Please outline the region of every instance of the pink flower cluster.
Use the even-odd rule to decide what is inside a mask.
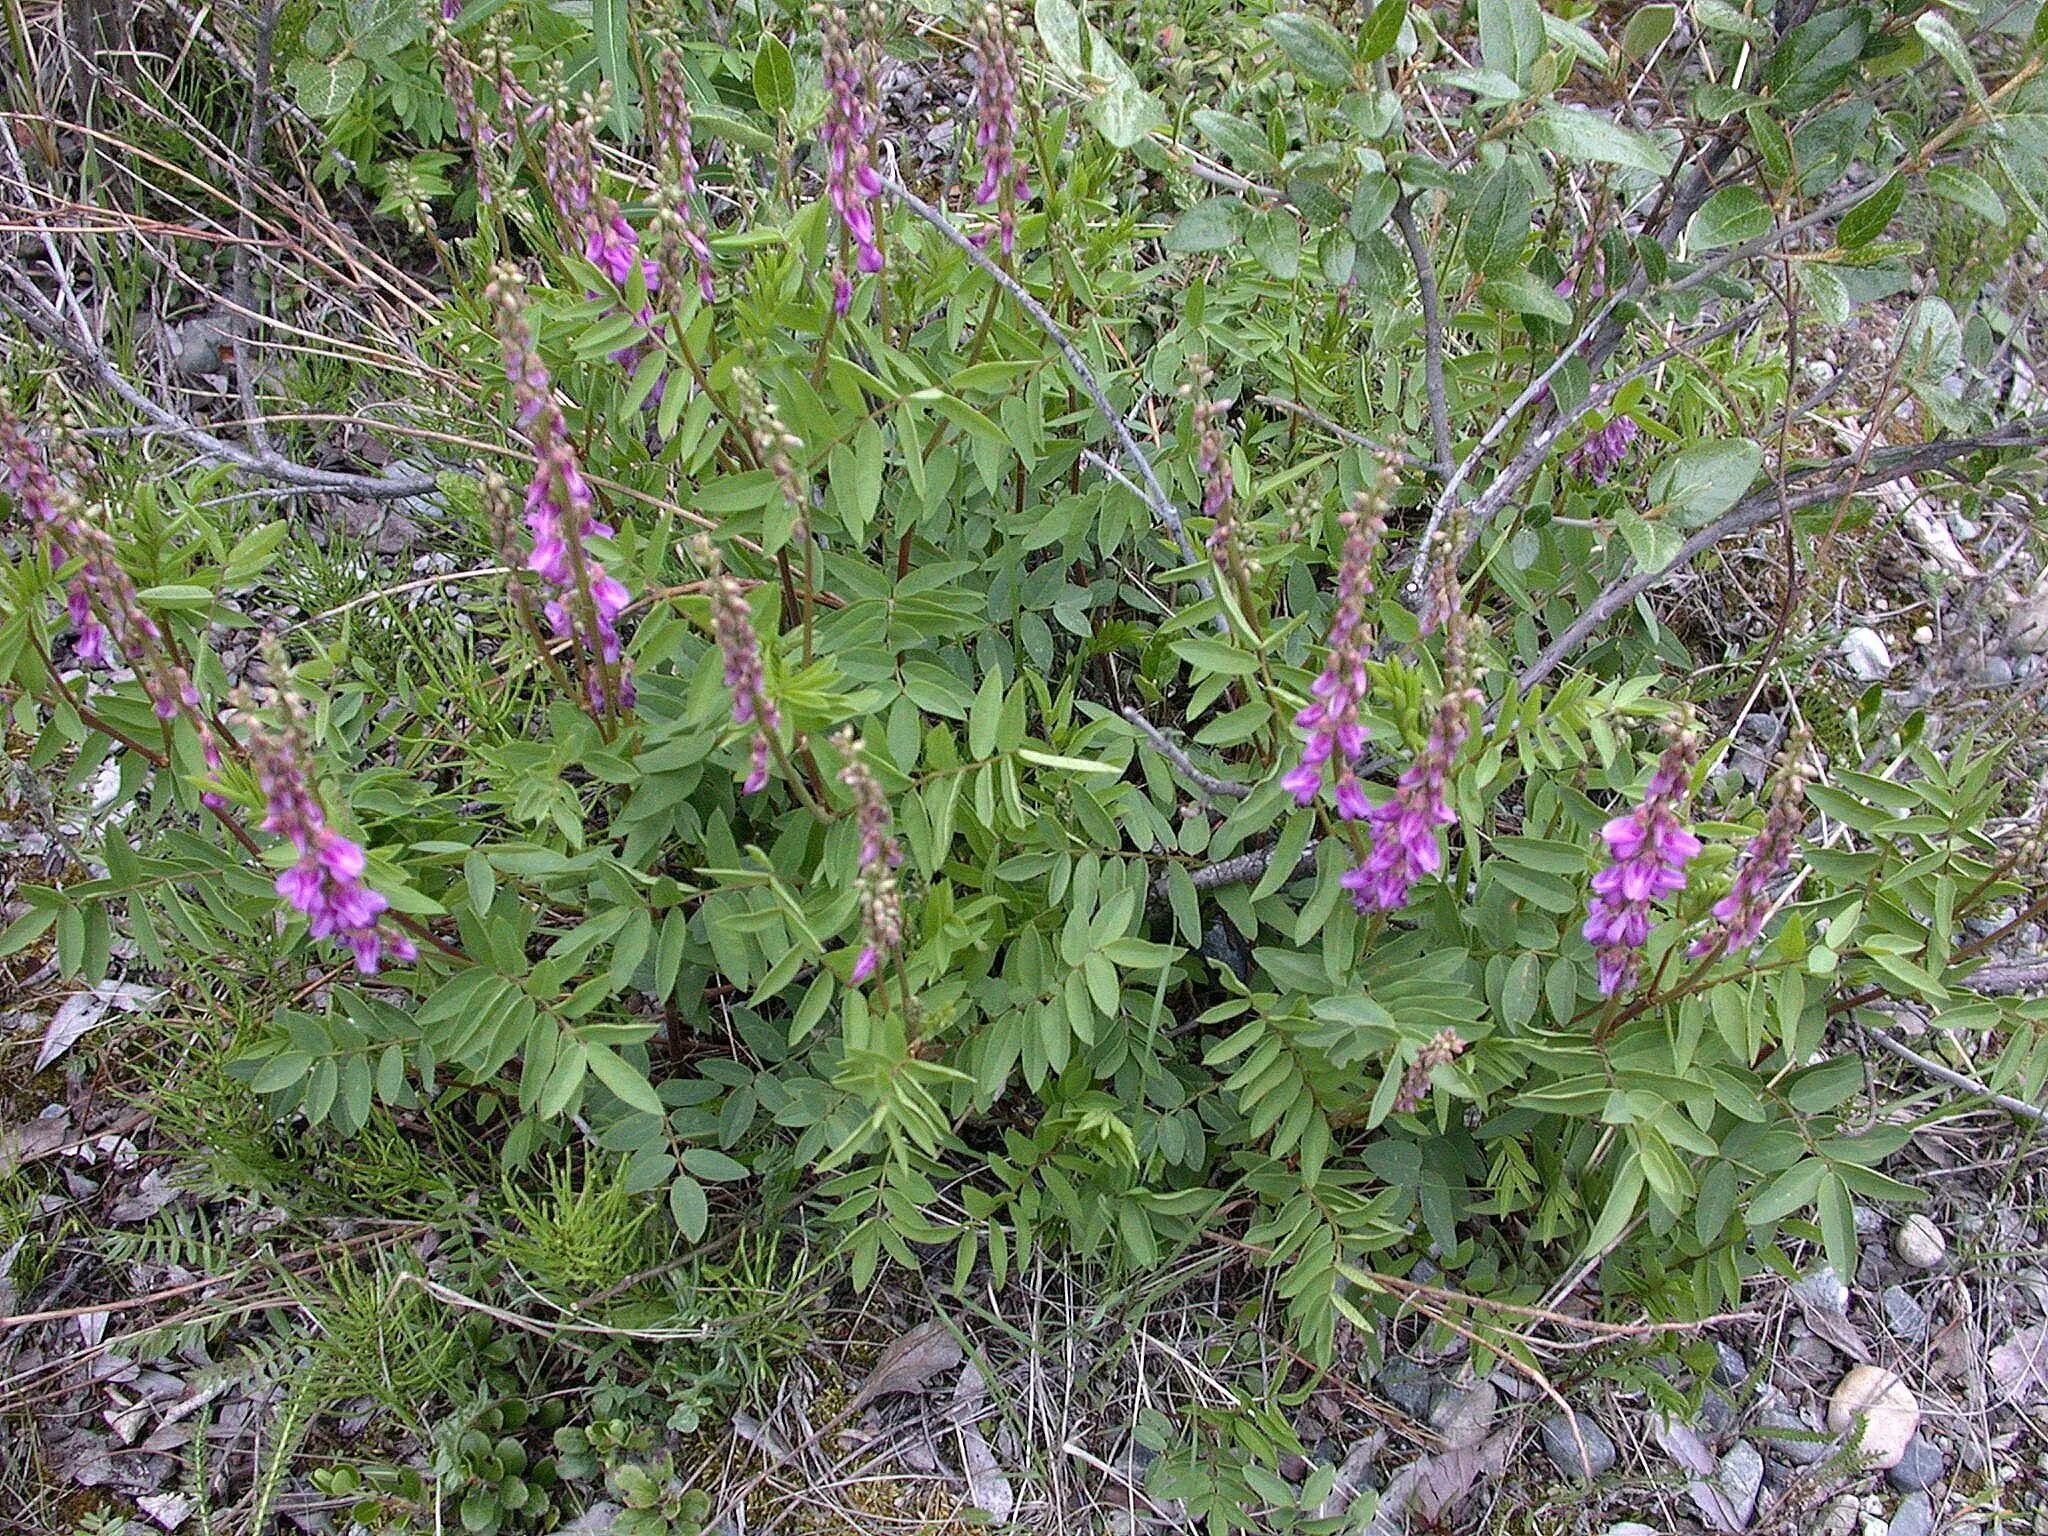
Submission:
[[[1626,456],[1638,432],[1637,423],[1625,416],[1617,416],[1574,448],[1567,458],[1567,468],[1603,485]]]
[[[1634,984],[1641,949],[1650,933],[1652,903],[1680,892],[1686,883],[1685,866],[1700,852],[1701,842],[1678,818],[1690,791],[1690,777],[1698,742],[1688,726],[1674,728],[1640,805],[1628,814],[1610,819],[1601,830],[1612,861],[1592,878],[1593,898],[1582,932],[1596,952],[1599,991],[1608,997]]]
[[[365,883],[366,856],[361,846],[330,828],[311,784],[301,710],[295,699],[284,693],[280,701],[285,723],[275,731],[251,715],[248,750],[266,805],[262,829],[286,837],[299,854],[298,861],[275,878],[278,895],[307,918],[312,938],[331,939],[349,949],[359,972],[374,973],[386,956],[407,962],[416,958],[416,946],[404,933],[383,919],[389,901]]]
[[[710,573],[713,634],[723,662],[723,679],[732,696],[732,719],[735,724],[754,726],[749,773],[741,788],[746,793],[756,793],[767,785],[772,746],[768,733],[780,729],[780,717],[776,706],[767,694],[759,644],[749,607],[739,582],[721,568],[716,551],[708,539],[700,537],[695,550],[700,564]]]
[[[1015,33],[1006,10],[999,1],[987,5],[975,19],[971,31],[975,75],[973,95],[977,120],[976,144],[983,156],[983,174],[974,199],[978,206],[996,205],[1000,250],[1007,256],[1014,248],[1018,204],[1030,198],[1029,181],[1017,156],[1018,120],[1018,75]]]
[[[574,641],[591,709],[600,712],[632,709],[635,699],[630,662],[624,658],[616,622],[630,601],[630,593],[586,548],[588,539],[613,536],[614,528],[595,517],[595,497],[582,471],[524,313],[522,287],[516,274],[501,267],[486,292],[497,319],[506,370],[513,389],[516,419],[527,434],[535,455],[535,470],[524,495],[525,520],[533,542],[526,564],[552,591],[542,610],[556,638]]]
[[[838,778],[852,793],[860,845],[856,889],[864,942],[849,978],[853,984],[863,983],[877,973],[884,958],[901,950],[904,934],[902,912],[895,871],[903,861],[900,845],[891,833],[891,818],[884,794],[864,760],[864,743],[847,728],[834,737],[834,744],[846,759]]]
[[[1394,796],[1366,811],[1371,843],[1364,860],[1340,878],[1361,914],[1405,908],[1413,884],[1440,871],[1443,863],[1436,832],[1458,820],[1448,798],[1450,777],[1469,732],[1469,712],[1482,696],[1472,684],[1466,617],[1454,607],[1445,616],[1444,690],[1424,746],[1398,780]],[[1456,583],[1454,569],[1447,580]]]
[[[1363,491],[1339,518],[1346,537],[1340,558],[1336,603],[1327,636],[1328,656],[1324,670],[1311,685],[1312,702],[1296,713],[1294,724],[1308,733],[1298,763],[1281,781],[1301,806],[1311,805],[1322,787],[1325,765],[1332,762],[1338,815],[1349,821],[1364,818],[1369,806],[1356,770],[1368,734],[1359,712],[1369,693],[1370,638],[1365,621],[1365,601],[1373,591],[1372,563],[1384,526],[1378,497]]]
[[[1226,408],[1222,402],[1205,396],[1197,399],[1193,412],[1196,464],[1203,481],[1202,514],[1213,522],[1206,542],[1222,573],[1241,595],[1246,591],[1248,574],[1235,517],[1234,476],[1229,454],[1229,444],[1223,423]],[[1205,387],[1210,377],[1205,368],[1200,375],[1200,384]]]
[[[457,130],[472,149],[478,201],[487,206],[495,200],[495,189],[488,151],[513,142],[511,133],[485,113],[478,100],[477,83],[481,72],[451,28],[450,4],[444,4],[442,20],[432,30],[433,43],[445,90],[456,120]]]
[[[1770,908],[1770,885],[1789,868],[1796,844],[1810,768],[1810,736],[1802,726],[1792,737],[1781,756],[1763,826],[1741,851],[1731,888],[1711,909],[1717,925],[1693,943],[1688,952],[1694,958],[1709,954],[1743,954],[1757,942]]]
[[[701,297],[707,304],[714,301],[713,264],[706,221],[697,204],[697,160],[692,140],[692,111],[685,88],[681,54],[672,46],[664,46],[658,56],[653,91],[655,130],[664,176],[658,192],[660,245],[658,255],[665,278],[673,282],[680,263],[671,250],[677,246],[688,253]]]
[[[542,177],[563,224],[578,234],[583,256],[623,288],[639,270],[650,293],[659,285],[657,262],[641,253],[637,232],[598,182],[595,150],[600,103],[587,98],[574,112],[558,88],[545,93],[528,117],[540,130]]]
[[[883,185],[872,163],[873,118],[867,77],[840,5],[834,0],[816,7],[820,18],[823,61],[828,100],[823,130],[828,198],[841,225],[855,246],[857,270],[869,274],[881,272],[885,260],[878,241],[878,208]],[[851,305],[852,284],[842,269],[834,277],[834,310],[845,314]]]

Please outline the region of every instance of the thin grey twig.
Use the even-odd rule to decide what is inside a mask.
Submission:
[[[1597,367],[1618,341],[1619,329],[1610,330],[1608,323],[1623,301],[1638,302],[1649,295],[1648,279],[1639,272],[1627,290],[1610,296],[1542,373],[1532,380],[1485,430],[1453,471],[1433,505],[1406,581],[1409,593],[1419,592],[1427,569],[1430,540],[1457,500],[1458,492],[1486,454],[1493,448],[1527,409],[1545,395],[1555,375],[1575,356],[1584,356],[1590,367]],[[1867,195],[1864,189],[1841,195],[1751,241],[1735,246],[1656,290],[1661,297],[1679,294],[1707,281],[1739,263],[1775,249],[1792,236],[1835,217]]]
[[[1865,1035],[1887,1051],[1930,1076],[1989,1102],[2013,1114],[2039,1125],[2048,1126],[2048,1112],[2037,1106],[1993,1090],[1969,1077],[1918,1053],[1879,1027],[1863,1022],[1860,1027]]]
[[[1436,458],[1436,473],[1447,482],[1453,471],[1453,444],[1444,371],[1444,338],[1439,291],[1433,259],[1422,239],[1412,214],[1412,194],[1397,198],[1391,215],[1415,268],[1424,326],[1425,358],[1425,389]]]
[[[1251,793],[1250,786],[1209,773],[1194,764],[1184,749],[1170,739],[1134,706],[1125,706],[1121,712],[1123,718],[1138,729],[1158,752],[1163,756],[1190,782],[1207,794],[1242,799]]]
[[[1054,343],[1117,440],[1120,453],[1142,487],[1143,497],[1155,518],[1169,533],[1187,565],[1199,567],[1204,561],[1187,532],[1181,516],[1158,479],[1150,461],[1136,441],[1123,414],[1114,407],[1089,364],[1052,315],[1017,279],[987,257],[941,210],[924,201],[891,176],[881,176],[883,188],[943,236],[973,264],[1002,288]],[[1209,582],[1198,573],[1191,578],[1205,599],[1213,596]],[[1219,612],[1214,621],[1220,632],[1228,633],[1228,619]]]
[[[1399,449],[1390,447],[1336,421],[1326,414],[1298,401],[1272,394],[1259,394],[1254,397],[1256,402],[1307,421],[1343,442],[1377,453],[1392,453],[1404,463],[1418,462],[1413,456]]]
[[[430,494],[438,484],[432,476],[379,477],[324,470],[298,464],[273,451],[253,451],[225,441],[149,398],[119,373],[91,339],[62,324],[55,308],[17,277],[16,288],[32,296],[41,314],[0,293],[0,307],[6,308],[31,329],[88,369],[103,386],[166,434],[182,442],[210,460],[310,492],[351,495],[371,499],[400,499]]]

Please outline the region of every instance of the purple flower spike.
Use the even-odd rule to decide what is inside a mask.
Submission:
[[[1695,958],[1709,954],[1745,954],[1758,940],[1771,907],[1770,885],[1790,867],[1803,809],[1805,787],[1811,774],[1809,734],[1803,726],[1789,740],[1780,759],[1763,827],[1743,848],[1730,890],[1710,909],[1717,923],[1690,947],[1689,955]]]
[[[630,603],[630,593],[587,549],[587,540],[612,537],[614,529],[596,516],[594,494],[582,469],[523,311],[523,290],[516,273],[500,268],[485,293],[496,314],[507,374],[512,384],[516,418],[527,432],[536,460],[524,497],[524,518],[533,542],[524,563],[551,590],[542,610],[558,638],[571,640],[593,711],[631,710],[636,698],[628,662],[615,623]]]
[[[864,743],[847,728],[834,737],[834,744],[846,758],[838,778],[852,793],[860,843],[856,890],[861,922],[863,945],[849,979],[857,985],[877,973],[883,958],[900,952],[904,938],[904,924],[895,870],[902,864],[901,847],[891,833],[891,819],[884,793],[864,760]]]
[[[1355,770],[1367,737],[1359,712],[1370,690],[1370,639],[1364,620],[1365,601],[1372,591],[1372,562],[1383,528],[1383,491],[1361,492],[1339,520],[1346,534],[1339,565],[1337,599],[1327,636],[1328,654],[1325,668],[1310,686],[1313,701],[1296,713],[1293,723],[1307,733],[1298,762],[1280,781],[1302,807],[1313,803],[1322,785],[1325,765],[1334,761],[1339,814],[1354,821],[1365,814],[1364,792],[1357,787]]]
[[[1589,436],[1568,454],[1567,468],[1590,479],[1597,484],[1604,484],[1624,459],[1639,430],[1632,418],[1617,417]]]
[[[310,936],[343,944],[360,972],[374,973],[386,955],[408,962],[417,956],[410,938],[383,919],[389,901],[363,881],[368,861],[362,847],[329,827],[312,787],[302,708],[288,691],[279,697],[285,723],[277,730],[250,716],[249,755],[267,804],[262,829],[285,837],[299,853],[298,861],[275,877],[275,888],[283,901],[307,917]]]
[[[1690,775],[1698,743],[1688,726],[1675,727],[1640,806],[1627,814],[1613,818],[1601,829],[1611,862],[1593,877],[1589,915],[1581,931],[1596,950],[1599,991],[1610,997],[1635,983],[1640,951],[1651,931],[1653,903],[1681,892],[1686,882],[1685,865],[1700,852],[1701,842],[1678,818],[1690,792]]]
[[[1340,878],[1362,914],[1405,908],[1412,885],[1441,871],[1443,862],[1437,831],[1455,824],[1458,818],[1448,799],[1449,781],[1469,731],[1469,711],[1482,697],[1470,681],[1471,663],[1467,646],[1467,619],[1455,610],[1448,620],[1444,665],[1445,688],[1424,747],[1399,778],[1393,798],[1365,812],[1372,839],[1365,860]]]
[[[208,768],[219,767],[219,747],[196,686],[159,627],[142,606],[138,589],[122,564],[113,539],[73,488],[57,480],[43,451],[8,413],[0,410],[0,487],[9,491],[28,520],[30,537],[41,539],[53,570],[77,559],[80,569],[66,586],[65,609],[74,627],[77,658],[88,667],[124,663],[134,671],[160,720],[169,722],[184,714],[198,737]]]
[[[722,569],[717,551],[707,538],[699,537],[694,548],[699,563],[710,575],[713,634],[723,663],[723,679],[732,696],[732,723],[756,726],[750,748],[749,771],[742,785],[742,793],[756,793],[767,785],[772,749],[769,733],[780,728],[779,710],[767,693],[759,644],[750,609],[739,582]]]
[[[663,178],[657,192],[664,280],[681,285],[681,254],[687,253],[700,294],[707,305],[715,299],[712,254],[709,243],[710,228],[697,204],[697,175],[699,167],[692,136],[692,110],[685,87],[681,53],[671,44],[659,51],[654,83],[654,119]]]
[[[978,206],[995,205],[1000,248],[1008,256],[1014,249],[1018,205],[1030,197],[1029,181],[1017,157],[1019,78],[1015,30],[1003,5],[992,2],[975,18],[971,33],[974,62],[974,104],[977,122],[975,142],[983,157],[983,173],[974,198]]]
[[[877,237],[878,203],[883,185],[871,162],[874,123],[867,75],[852,39],[845,14],[837,4],[818,5],[825,81],[829,97],[823,131],[827,195],[842,228],[855,247],[857,269],[865,274],[883,271],[884,259]],[[844,314],[850,302],[850,283],[843,273],[835,273],[835,311]]]

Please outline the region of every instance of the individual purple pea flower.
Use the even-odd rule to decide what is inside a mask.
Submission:
[[[1626,456],[1638,432],[1637,423],[1625,416],[1617,416],[1574,448],[1566,459],[1568,470],[1585,476],[1597,484],[1604,484]]]
[[[387,955],[404,962],[416,959],[416,947],[408,936],[384,920],[389,901],[365,883],[367,860],[363,847],[331,828],[312,784],[302,705],[286,690],[278,698],[283,724],[275,729],[253,714],[253,701],[244,696],[243,711],[249,722],[248,753],[266,804],[261,828],[287,839],[300,857],[274,880],[279,896],[307,918],[310,936],[345,945],[361,973],[374,973]]]
[[[636,694],[615,623],[631,600],[625,587],[607,572],[587,546],[589,539],[612,537],[614,529],[596,516],[594,494],[582,470],[524,312],[523,289],[516,272],[500,267],[485,294],[494,311],[514,400],[515,416],[526,432],[535,456],[535,468],[524,495],[525,521],[533,541],[525,565],[552,590],[542,610],[557,638],[571,640],[592,709],[599,713],[630,710]]]
[[[1368,735],[1360,711],[1370,691],[1370,636],[1365,620],[1365,601],[1373,592],[1372,565],[1383,529],[1384,475],[1381,489],[1359,493],[1339,519],[1345,538],[1340,558],[1336,602],[1326,639],[1328,653],[1325,668],[1310,686],[1311,702],[1295,714],[1294,724],[1307,733],[1296,765],[1280,781],[1302,807],[1313,803],[1323,783],[1326,764],[1331,767],[1339,816],[1348,820],[1362,819],[1369,807],[1356,771]]]
[[[983,155],[983,174],[975,196],[977,206],[995,205],[1000,248],[1007,257],[1014,249],[1018,205],[1030,197],[1029,181],[1017,155],[1019,78],[1015,29],[1002,3],[987,4],[973,22],[971,38],[975,64],[973,97],[977,122],[976,145]]]
[[[781,721],[777,707],[767,692],[759,642],[749,605],[739,582],[723,569],[717,550],[708,539],[700,535],[695,544],[696,559],[709,576],[713,634],[722,660],[724,681],[732,697],[732,723],[754,726],[747,777],[742,784],[743,793],[753,794],[764,788],[768,779],[772,744],[768,733],[779,729]]]
[[[905,934],[896,871],[903,859],[900,845],[891,832],[891,819],[885,796],[864,758],[865,745],[848,727],[832,739],[846,761],[837,777],[851,791],[860,841],[856,887],[863,942],[848,980],[857,985],[875,976],[884,959],[900,952]]]
[[[1741,850],[1730,890],[1711,907],[1716,924],[1691,945],[1688,952],[1691,957],[1746,953],[1758,940],[1771,908],[1770,887],[1790,866],[1802,817],[1805,789],[1811,774],[1810,734],[1803,725],[1789,739],[1777,767],[1763,826]]]
[[[1449,783],[1470,729],[1470,711],[1482,698],[1473,683],[1468,620],[1460,609],[1452,606],[1445,616],[1444,689],[1424,746],[1398,779],[1393,796],[1365,812],[1371,841],[1364,860],[1339,878],[1362,915],[1405,908],[1413,884],[1441,872],[1443,861],[1436,832],[1458,821],[1449,797]],[[1447,579],[1456,583],[1454,568]]]
[[[1589,915],[1581,931],[1596,951],[1599,991],[1609,998],[1635,983],[1640,951],[1651,931],[1653,903],[1677,894],[1686,884],[1685,866],[1700,852],[1701,842],[1678,817],[1689,795],[1691,770],[1697,754],[1697,739],[1688,724],[1675,726],[1639,807],[1607,822],[1601,830],[1611,861],[1593,877]]]
[[[863,274],[883,271],[884,257],[878,241],[878,208],[883,185],[872,163],[873,118],[867,76],[854,44],[844,12],[836,2],[816,6],[820,22],[825,82],[828,94],[823,133],[828,198],[841,227],[854,246],[856,268]],[[851,304],[851,281],[842,270],[834,269],[835,310],[843,315]]]

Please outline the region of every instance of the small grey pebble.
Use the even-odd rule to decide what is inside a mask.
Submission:
[[[1252,948],[1231,924],[1218,917],[1204,934],[1200,952],[1203,957],[1224,965],[1242,982],[1249,977],[1252,959]]]
[[[1811,1466],[1823,1460],[1831,1453],[1831,1437],[1804,1422],[1797,1414],[1787,1410],[1774,1408],[1763,1411],[1758,1418],[1758,1438],[1763,1440],[1773,1457],[1796,1466]]]
[[[1737,1441],[1721,1459],[1713,1479],[1723,1493],[1739,1521],[1745,1526],[1754,1510],[1764,1477],[1763,1457],[1745,1441]]]
[[[1979,687],[1997,687],[2011,685],[2016,677],[2011,659],[2001,656],[1993,656],[1986,659],[1977,672],[1975,680]]]
[[[1570,1423],[1564,1415],[1558,1413],[1543,1421],[1538,1428],[1545,1455],[1561,1474],[1576,1481],[1588,1478],[1588,1465],[1582,1461],[1578,1444],[1573,1438]],[[1617,1451],[1613,1441],[1589,1415],[1580,1414],[1578,1418],[1579,1433],[1584,1443],[1586,1457],[1590,1459],[1590,1478],[1597,1478],[1612,1468],[1617,1458]]]
[[[1917,1342],[1926,1336],[1929,1326],[1929,1318],[1926,1309],[1904,1286],[1894,1285],[1882,1291],[1881,1300],[1887,1326],[1895,1337],[1905,1342]]]
[[[1874,1236],[1882,1230],[1884,1223],[1883,1213],[1877,1208],[1861,1204],[1856,1204],[1851,1206],[1855,1233],[1861,1237]]]
[[[1837,1356],[1831,1347],[1816,1335],[1796,1332],[1792,1343],[1780,1358],[1780,1364],[1797,1369],[1792,1372],[1794,1377],[1809,1384],[1826,1378],[1837,1367]],[[1795,1323],[1795,1330],[1804,1325]]]
[[[1722,1341],[1716,1340],[1714,1346],[1716,1361],[1712,1371],[1713,1380],[1724,1387],[1734,1387],[1740,1385],[1748,1376],[1748,1363],[1740,1351]]]
[[[1886,1536],[1930,1536],[1934,1528],[1934,1511],[1931,1497],[1926,1492],[1913,1492],[1901,1501],[1886,1530]]]
[[[1894,1487],[1903,1491],[1915,1491],[1928,1488],[1940,1480],[1946,1470],[1945,1459],[1940,1451],[1922,1435],[1916,1434],[1907,1442],[1901,1462],[1886,1471],[1886,1479]]]
[[[1434,1392],[1434,1385],[1427,1373],[1405,1359],[1396,1359],[1385,1367],[1377,1380],[1380,1393],[1403,1412],[1413,1418],[1422,1418],[1427,1415]]]
[[[1703,1395],[1700,1411],[1695,1421],[1704,1438],[1715,1440],[1726,1438],[1736,1430],[1741,1416],[1735,1405],[1726,1394],[1710,1387]]]
[[[1851,1290],[1830,1264],[1823,1266],[1794,1282],[1790,1289],[1795,1297],[1804,1304],[1840,1316],[1847,1316]]]
[[[1492,1385],[1482,1381],[1467,1389],[1447,1387],[1438,1393],[1431,1405],[1429,1421],[1453,1448],[1471,1448],[1483,1440],[1498,1409],[1498,1393]]]
[[[1607,1529],[1603,1536],[1662,1536],[1657,1528],[1637,1521],[1625,1521]]]

